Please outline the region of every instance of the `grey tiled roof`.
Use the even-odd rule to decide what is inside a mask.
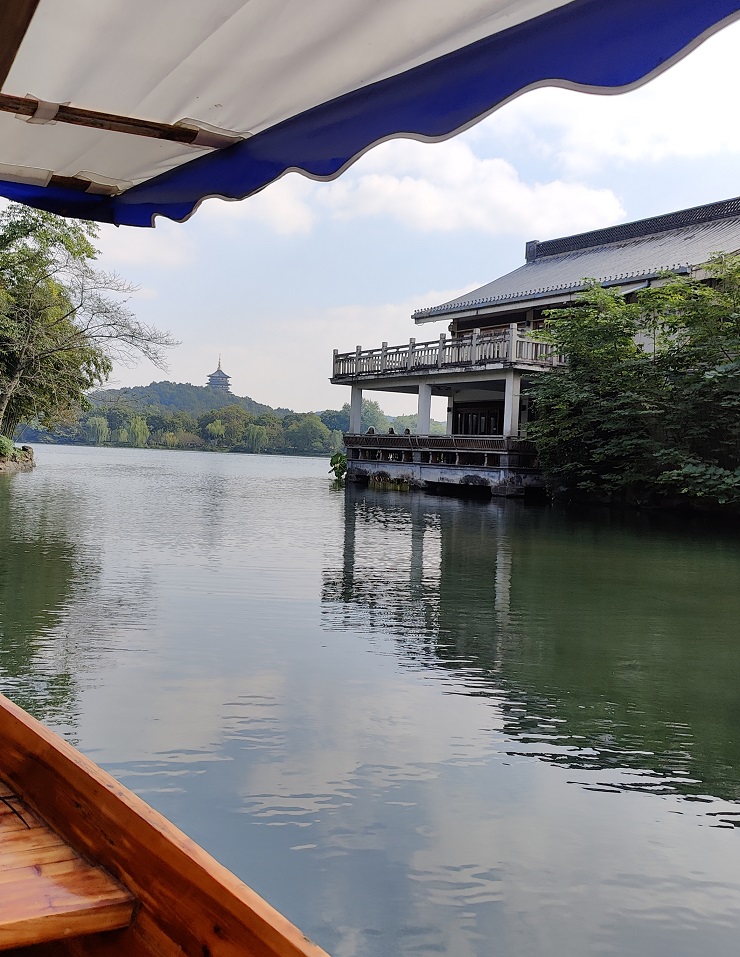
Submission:
[[[684,271],[704,263],[716,252],[735,252],[740,250],[740,199],[734,199],[579,235],[527,245],[527,263],[515,270],[450,302],[414,312],[413,317],[417,322],[461,311],[548,298],[584,289],[583,279],[596,279],[606,285],[623,285],[640,282],[668,270]]]

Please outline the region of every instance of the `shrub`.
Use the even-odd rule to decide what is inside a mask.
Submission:
[[[15,461],[19,456],[20,450],[16,448],[13,442],[8,438],[6,436],[0,435],[0,458],[7,458]]]

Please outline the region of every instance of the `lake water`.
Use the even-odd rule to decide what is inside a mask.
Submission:
[[[586,515],[500,502],[472,503],[438,497],[331,488],[325,459],[41,447],[35,473],[0,479],[0,689],[53,727],[170,818],[336,957],[447,954],[457,957],[566,957],[608,955],[736,957],[740,932],[740,548],[737,530],[657,517]]]

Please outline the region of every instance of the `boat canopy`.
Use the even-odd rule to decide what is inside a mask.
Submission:
[[[120,224],[151,226],[158,215],[185,221],[204,198],[244,199],[292,169],[321,180],[333,179],[373,144],[398,136],[440,141],[464,129],[520,93],[547,84],[594,92],[624,91],[645,82],[691,50],[699,42],[740,15],[740,0],[475,0],[156,0],[13,0],[0,10],[0,195],[58,214]]]

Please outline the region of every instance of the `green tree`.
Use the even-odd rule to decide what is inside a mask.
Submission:
[[[127,429],[131,421],[132,413],[128,409],[118,406],[105,409],[105,417],[112,432],[123,429]]]
[[[247,427],[254,423],[254,417],[242,407],[235,404],[218,409],[218,417],[225,427],[224,441],[227,446],[232,447],[243,443]]]
[[[177,410],[172,413],[172,427],[177,431],[197,432],[197,421],[186,411]]]
[[[131,423],[128,432],[130,444],[134,447],[139,448],[144,447],[147,443],[150,433],[146,422],[144,418],[140,416],[135,416],[131,419]]]
[[[272,452],[282,451],[286,446],[284,431],[284,419],[272,412],[259,415],[255,424],[265,429],[268,437],[265,448]]]
[[[248,451],[255,453],[260,452],[267,447],[269,439],[269,432],[265,427],[254,424],[250,424],[246,426],[243,442]]]
[[[386,432],[391,424],[389,420],[376,401],[363,399],[361,414],[361,431],[365,432],[369,428],[373,428],[378,432]],[[350,403],[345,403],[340,410],[329,410],[319,413],[320,420],[331,430],[335,430],[345,433],[349,431],[350,413]]]
[[[326,410],[318,413],[320,419],[331,431],[335,430],[344,433],[349,432],[350,404],[345,404],[341,410]]]
[[[184,448],[202,448],[205,443],[201,436],[192,431],[183,430],[176,433],[177,439],[180,446]]]
[[[102,416],[92,416],[87,419],[84,428],[87,439],[97,445],[110,441],[110,430],[106,418]]]
[[[417,423],[418,419],[417,414],[413,414],[398,416],[394,417],[392,424],[396,432],[402,432],[406,429],[415,434],[417,430]],[[430,434],[435,435],[442,435],[446,433],[446,423],[432,420],[430,422]]]
[[[708,282],[685,276],[674,276],[664,284],[640,295],[639,305],[658,343],[653,362],[662,379],[665,396],[665,410],[661,426],[665,469],[659,478],[662,489],[673,494],[721,503],[740,502],[740,256],[719,255],[704,266]]]
[[[47,213],[12,204],[0,213],[0,432],[11,435],[19,421],[35,419],[47,426],[64,419],[72,410],[87,406],[85,392],[108,379],[114,360],[142,355],[161,367],[164,363],[164,348],[175,344],[171,336],[136,320],[121,297],[131,293],[132,287],[116,276],[93,269],[95,226],[62,219]]]
[[[253,416],[240,406],[233,404],[209,411],[198,417],[197,428],[204,439],[209,440],[219,439],[221,444],[229,447],[241,444],[243,440],[246,427],[254,421]],[[215,432],[208,427],[215,425]]]
[[[639,499],[648,493],[658,467],[653,429],[658,413],[652,371],[636,341],[639,325],[636,309],[616,292],[592,285],[572,307],[550,311],[544,337],[568,363],[536,377],[533,392],[537,417],[530,431],[537,444],[539,462],[553,485],[575,492],[607,496],[622,495]]]
[[[204,425],[204,431],[207,438],[216,444],[219,444],[222,439],[224,438],[226,430],[224,425],[220,418],[218,418]]]
[[[172,417],[168,415],[155,411],[149,411],[146,415],[146,422],[147,426],[152,433],[166,432],[173,424]]]
[[[362,431],[367,431],[368,428],[372,427],[378,432],[386,432],[391,424],[389,420],[376,401],[363,399],[362,403],[361,418],[361,425]]]
[[[656,287],[643,291],[632,305],[616,293],[592,285],[574,306],[550,312],[544,339],[568,360],[567,365],[537,376],[533,389],[535,420],[530,433],[537,443],[539,460],[553,486],[570,493],[636,502],[649,502],[667,495],[689,499],[703,498],[722,503],[740,501],[740,258],[721,256],[704,266],[709,282],[682,276],[666,276]]]
[[[294,419],[284,430],[286,446],[297,452],[320,454],[332,450],[331,433],[315,413],[309,413],[304,415],[297,415]]]

